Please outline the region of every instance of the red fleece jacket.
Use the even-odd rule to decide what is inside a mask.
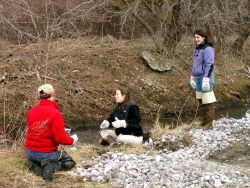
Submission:
[[[54,102],[46,99],[41,99],[40,103],[35,106],[29,111],[27,116],[28,130],[26,138],[24,147],[28,150],[39,152],[51,152],[57,149],[59,144],[65,145],[69,145],[73,144],[74,140],[65,132],[64,121],[59,109],[58,105]]]

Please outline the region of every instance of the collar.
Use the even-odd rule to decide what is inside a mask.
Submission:
[[[206,42],[204,43],[203,43],[199,45],[196,46],[197,51],[198,50],[203,49],[203,51],[206,47],[211,46]]]
[[[53,101],[45,99],[41,99],[39,104],[42,105],[47,105],[55,107],[57,109],[59,109],[59,106]]]

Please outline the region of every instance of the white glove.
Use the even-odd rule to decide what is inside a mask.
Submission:
[[[72,132],[71,131],[71,129],[67,128],[65,128],[65,132],[68,133]]]
[[[205,91],[205,92],[210,90],[210,78],[208,77],[203,77],[202,84],[202,90]]]
[[[113,127],[118,128],[122,128],[120,127],[126,128],[127,126],[126,121],[124,120],[117,120],[113,122],[112,123]]]
[[[191,76],[190,79],[190,84],[194,90],[196,87],[196,78],[193,76]]]
[[[75,134],[70,137],[74,139],[73,145],[74,144],[78,141],[78,137],[77,134]]]
[[[108,128],[110,124],[107,120],[105,120],[101,123],[100,128],[103,129]]]

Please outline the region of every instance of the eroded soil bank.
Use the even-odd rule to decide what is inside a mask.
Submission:
[[[11,45],[6,45],[2,50],[0,55],[1,63],[1,69],[0,74],[1,78],[0,105],[3,106],[0,116],[1,124],[10,129],[14,126],[25,125],[25,118],[27,110],[36,103],[38,102],[36,91],[37,87],[45,82],[53,84],[57,92],[57,99],[65,119],[66,124],[73,125],[83,125],[92,121],[100,121],[108,115],[113,107],[113,99],[114,91],[117,87],[124,86],[130,88],[132,97],[140,106],[142,117],[144,119],[154,120],[159,113],[169,115],[194,113],[197,105],[194,92],[189,85],[189,79],[191,64],[193,45],[193,39],[188,38],[179,45],[183,45],[177,48],[177,55],[166,58],[166,63],[172,65],[173,69],[171,75],[164,72],[159,72],[151,70],[141,59],[141,53],[145,50],[150,51],[152,47],[149,40],[132,41],[120,41],[116,40],[108,41],[104,44],[101,39],[95,38],[83,38],[75,40],[60,39],[49,44],[49,52],[44,51],[44,47],[42,43],[15,46]],[[215,67],[216,79],[215,93],[219,104],[223,104],[224,101],[236,101],[244,98],[248,104],[250,93],[250,82],[249,75],[246,71],[247,64],[236,58],[229,55],[225,55],[217,54]]]

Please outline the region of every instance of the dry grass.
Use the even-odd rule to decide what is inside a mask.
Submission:
[[[91,144],[78,144],[80,145],[76,145],[76,147],[72,148],[69,147],[69,148],[65,150],[73,157],[76,162],[77,162],[84,158],[88,160],[95,156],[99,155],[106,152],[106,149],[102,147],[99,147],[95,145]]]
[[[184,145],[185,146],[190,146],[192,143],[192,138],[188,132],[185,132],[182,136],[182,140],[181,141]]]
[[[180,125],[182,126],[177,127],[177,129],[181,129],[187,131],[188,131],[193,128],[201,128],[201,121],[194,121],[188,124],[184,123]]]
[[[25,154],[23,149],[17,148],[14,149],[10,148],[0,149],[0,187],[36,187],[49,187],[54,188],[69,187],[73,188],[78,187],[98,187],[105,188],[112,187],[106,183],[102,184],[91,182],[87,182],[83,181],[83,178],[74,175],[70,172],[56,172],[54,175],[55,179],[51,183],[45,182],[42,178],[35,175],[27,170],[25,166]],[[108,152],[119,152],[133,154],[142,154],[146,150],[140,145],[120,145],[116,147],[105,147],[89,144],[80,144],[73,147],[63,147],[68,153],[77,163],[78,166],[98,155]],[[153,149],[146,152],[153,155]]]
[[[189,135],[189,130],[193,128],[197,128],[200,127],[200,122],[198,121],[193,121],[192,123],[188,124],[183,124],[179,126],[174,129],[170,129],[171,125],[166,124],[162,125],[159,121],[159,117],[157,117],[152,130],[151,131],[152,136],[153,140],[159,140],[160,138],[160,142],[159,142],[155,145],[155,149],[166,149],[175,151],[176,150],[181,146],[185,146],[183,147],[190,146],[192,143],[192,138],[190,134]],[[180,140],[172,141],[162,141],[161,139],[163,135],[176,135],[180,134],[181,131],[181,135]]]
[[[104,147],[100,145],[86,144],[82,144],[73,149],[71,149],[68,153],[73,157],[75,161],[80,163],[83,160],[89,160],[96,156],[109,152],[119,152],[129,154],[135,154],[139,155],[144,153],[146,152],[150,154],[152,154],[154,153],[153,148],[151,149],[144,149],[142,145],[138,145],[122,144],[115,146],[106,146]]]
[[[128,154],[134,154],[138,155],[142,154],[146,152],[146,153],[151,155],[154,154],[154,150],[153,148],[149,148],[145,149],[142,145],[135,145],[123,144],[117,147],[113,147],[113,149],[111,146],[110,151],[113,152],[120,152]]]
[[[24,153],[20,151],[15,151],[15,152],[9,149],[1,149],[0,152],[0,186],[3,187],[35,187],[38,183],[42,181],[41,178],[35,176],[28,172],[24,165],[25,162]]]
[[[173,135],[175,131],[169,128],[171,127],[166,124],[163,127],[159,121],[159,112],[158,115],[155,121],[153,128],[151,130],[151,135],[153,140],[159,138],[163,135]]]
[[[151,130],[152,137],[153,139],[157,139],[161,137],[163,135],[175,135],[179,130],[183,130],[187,132],[191,129],[194,128],[201,128],[201,122],[199,121],[194,121],[188,124],[187,123],[183,123],[174,129],[172,128],[173,126],[168,124],[164,124],[160,123],[159,118],[160,120],[159,115],[158,115],[155,121],[153,128]]]
[[[25,166],[25,157],[24,153],[21,149],[14,151],[9,148],[5,149],[0,149],[0,187],[18,187],[23,188],[21,187],[25,187],[31,188],[29,187],[37,188],[44,187],[59,188],[63,187],[68,188],[68,187],[72,188],[81,187],[96,187],[107,188],[111,186],[108,184],[101,184],[90,182],[85,182],[79,177],[71,175],[69,172],[55,172],[55,178],[52,183],[45,182],[42,178],[35,175],[27,170]],[[80,151],[78,155],[80,157],[81,155],[89,157],[91,156],[91,154],[87,155],[88,151],[87,149],[84,153]],[[70,150],[66,149],[72,155],[77,156],[75,153]]]

